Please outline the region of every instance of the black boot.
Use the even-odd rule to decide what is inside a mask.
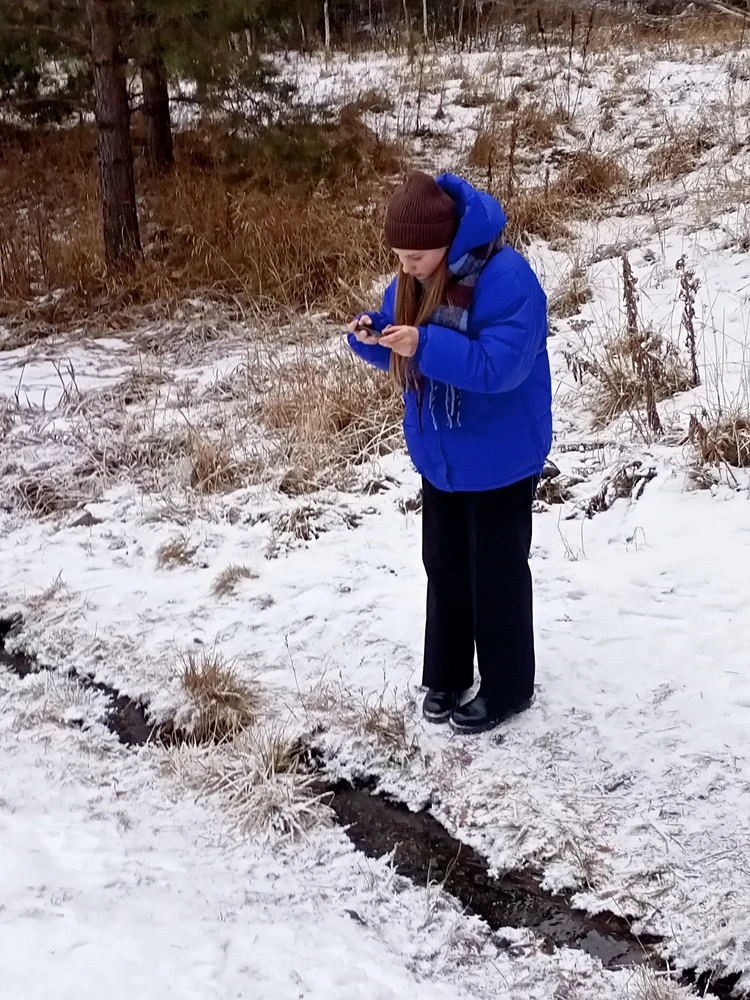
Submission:
[[[448,722],[459,703],[460,692],[447,692],[430,689],[424,699],[423,704],[423,716],[427,721],[440,724]]]
[[[527,700],[515,706],[497,706],[480,693],[474,699],[462,706],[455,709],[450,718],[450,726],[456,733],[470,735],[485,732],[495,728],[512,716],[522,712],[530,707],[532,699]]]

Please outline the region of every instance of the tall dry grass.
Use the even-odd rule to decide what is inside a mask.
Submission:
[[[278,436],[288,469],[282,487],[288,493],[305,493],[331,482],[340,484],[352,476],[353,467],[391,452],[402,445],[401,425],[403,405],[400,394],[386,374],[364,364],[347,349],[334,352],[301,351],[296,359],[277,369],[262,406],[264,423]]]
[[[86,311],[110,311],[159,302],[164,308],[190,294],[242,303],[255,311],[327,308],[342,317],[358,304],[355,291],[364,278],[383,272],[388,266],[382,231],[383,190],[386,179],[400,170],[399,150],[380,141],[349,108],[337,123],[317,123],[303,119],[245,140],[208,128],[176,136],[177,168],[169,177],[156,177],[139,167],[137,181],[144,259],[132,277],[109,278],[104,263],[94,129],[85,125],[65,130],[4,128],[0,135],[0,314],[34,314],[64,322]]]

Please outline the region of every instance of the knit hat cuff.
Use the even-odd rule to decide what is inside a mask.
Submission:
[[[456,233],[458,221],[454,218],[440,221],[429,222],[407,222],[387,219],[385,226],[385,237],[390,247],[402,250],[415,251],[438,249],[450,246]]]

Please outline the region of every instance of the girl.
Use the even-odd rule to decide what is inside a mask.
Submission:
[[[381,312],[362,315],[349,326],[349,344],[362,359],[389,372],[405,393],[404,434],[412,460],[423,479],[423,556],[428,582],[423,684],[428,688],[422,712],[430,722],[449,722],[457,733],[476,733],[492,729],[511,715],[527,708],[533,696],[535,667],[530,553],[532,501],[552,441],[551,382],[547,348],[546,296],[526,260],[503,242],[504,213],[497,200],[450,173],[435,178],[415,172],[395,191],[387,210],[384,235],[401,262],[398,275],[386,290]],[[477,696],[462,705],[462,697],[473,684],[475,648],[481,681]]]

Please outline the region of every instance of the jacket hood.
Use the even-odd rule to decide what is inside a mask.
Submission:
[[[468,252],[493,240],[501,233],[506,224],[506,216],[499,202],[489,194],[478,191],[467,181],[451,173],[444,173],[436,178],[437,183],[449,194],[456,204],[460,221],[458,229],[448,254],[448,263],[453,264]]]

